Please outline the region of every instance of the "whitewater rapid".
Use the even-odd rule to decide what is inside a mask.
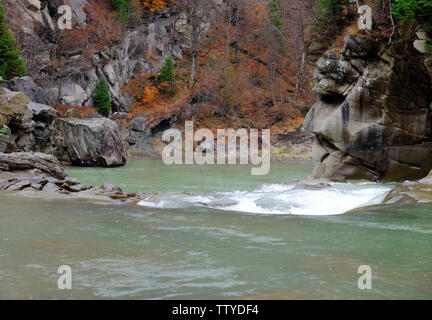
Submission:
[[[391,188],[391,186],[374,183],[366,182],[362,183],[311,183],[268,184],[252,191],[219,192],[210,194],[190,195],[186,193],[178,194],[159,194],[153,195],[138,203],[138,205],[155,208],[169,208],[173,209],[202,206],[218,210],[257,214],[302,215],[319,216],[343,214],[351,210],[361,207],[380,203]]]

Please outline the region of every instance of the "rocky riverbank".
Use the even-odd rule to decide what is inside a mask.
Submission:
[[[42,191],[61,194],[81,196],[85,197],[92,196],[97,196],[119,201],[126,202],[136,203],[143,199],[144,195],[141,193],[125,193],[116,185],[106,183],[99,187],[90,186],[82,184],[77,180],[66,175],[62,166],[55,156],[42,153],[24,152],[16,153],[0,153],[0,190],[7,191]]]

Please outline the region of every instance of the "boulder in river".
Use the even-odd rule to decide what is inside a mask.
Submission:
[[[126,164],[127,159],[128,145],[120,131],[120,126],[115,122],[105,118],[99,119],[58,119],[57,124],[61,131],[64,138],[64,143],[73,164],[81,166],[87,166],[114,167]]]

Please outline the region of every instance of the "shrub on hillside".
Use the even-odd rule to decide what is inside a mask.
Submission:
[[[319,0],[319,7],[317,13],[318,23],[313,27],[314,31],[322,32],[323,33],[329,35],[336,33],[341,26],[344,13],[345,0]]]
[[[161,70],[159,75],[158,80],[162,89],[168,91],[166,92],[172,93],[175,89],[175,69],[173,60],[171,56],[169,56],[164,60],[164,64]]]
[[[111,99],[109,91],[109,88],[104,78],[101,78],[98,83],[93,93],[92,97],[94,106],[95,106],[98,112],[106,117],[109,115],[111,108]]]
[[[405,20],[409,20],[418,21],[428,32],[432,32],[432,0],[395,0],[395,3],[393,5],[393,13],[398,19]]]
[[[0,1],[0,75],[4,80],[8,80],[14,77],[26,76],[26,69],[24,63],[19,54],[19,49],[16,45],[16,41],[12,37],[9,31],[5,21],[5,11]]]

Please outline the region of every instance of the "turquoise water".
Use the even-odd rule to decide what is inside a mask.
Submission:
[[[71,167],[65,168],[68,174],[77,178],[82,182],[91,185],[100,185],[105,182],[117,184],[125,191],[132,192],[136,191],[155,192],[177,192],[208,193],[217,191],[252,190],[264,184],[275,183],[281,183],[303,179],[312,173],[313,163],[308,161],[300,162],[274,162],[268,175],[262,176],[251,176],[251,166],[243,165],[215,165],[211,166],[181,165],[166,166],[160,159],[141,159],[129,162],[126,166],[115,168],[87,168]]]
[[[320,190],[295,189],[293,181],[303,179],[312,171],[311,163],[274,163],[268,176],[252,178],[248,167],[166,167],[157,160],[137,160],[122,168],[112,169],[68,168],[68,173],[86,183],[99,185],[103,182],[119,183],[126,191],[157,191],[140,206],[101,201],[36,194],[0,193],[0,298],[29,299],[91,299],[337,299],[432,299],[432,205],[373,206],[355,213],[332,215],[344,209],[378,198],[392,186],[369,184],[335,184]],[[59,290],[57,286],[57,267],[68,264],[72,269],[72,290]],[[372,270],[372,290],[360,290],[357,286],[359,265],[369,265]]]

